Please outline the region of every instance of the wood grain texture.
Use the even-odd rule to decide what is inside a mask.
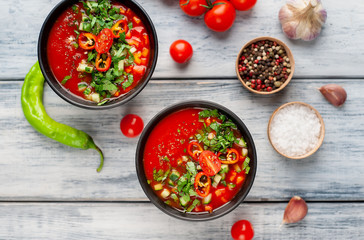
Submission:
[[[229,108],[245,122],[255,141],[258,157],[258,169],[255,182],[247,200],[287,200],[293,195],[299,195],[308,200],[364,200],[364,166],[361,161],[364,151],[364,110],[362,106],[364,96],[358,89],[362,89],[362,80],[338,80],[332,81],[345,87],[348,92],[348,99],[342,108],[335,108],[322,97],[317,89],[328,80],[301,80],[293,79],[284,91],[272,96],[264,97],[254,95],[243,88],[238,80],[151,81],[141,94],[125,106],[103,111],[94,111],[77,108],[60,99],[47,85],[45,89],[44,103],[51,117],[61,122],[88,132],[102,148],[105,154],[105,166],[100,174],[96,173],[99,159],[97,152],[91,150],[85,151],[64,146],[39,134],[26,122],[21,110],[19,97],[21,82],[0,81],[0,157],[0,183],[0,200],[32,200],[36,201],[53,200],[75,201],[84,200],[94,201],[99,200],[107,201],[120,200],[130,201],[147,199],[139,184],[135,171],[134,155],[138,139],[128,139],[122,135],[119,129],[120,118],[129,113],[139,114],[146,123],[158,112],[171,104],[190,99],[212,100]],[[283,158],[274,151],[267,138],[267,124],[270,116],[277,107],[289,101],[302,101],[312,105],[320,112],[325,122],[326,134],[323,145],[318,152],[309,158],[295,161]]]
[[[187,239],[204,240],[209,239],[230,240],[230,230],[233,223],[241,219],[248,219],[252,223],[255,233],[255,239],[342,239],[364,239],[364,203],[353,204],[331,203],[308,203],[309,212],[306,218],[299,223],[280,227],[286,203],[250,204],[243,204],[224,217],[208,222],[187,222],[175,219],[166,215],[150,203],[136,203],[132,204],[112,203],[84,204],[71,203],[67,204],[47,203],[38,204],[34,203],[23,204],[25,203],[14,204],[0,203],[1,214],[0,239],[35,239],[39,240],[48,239],[64,239],[71,240],[76,239],[157,239],[162,240],[177,239]]]
[[[236,22],[229,31],[222,33],[211,32],[204,24],[203,18],[190,18],[181,11],[176,0],[137,0],[150,15],[156,27],[158,33],[160,50],[158,64],[153,78],[227,77],[235,77],[234,63],[237,53],[246,42],[256,37],[268,35],[283,40],[291,49],[296,61],[296,77],[348,76],[353,77],[364,77],[364,70],[362,60],[364,56],[364,47],[362,43],[364,28],[364,1],[350,0],[346,1],[334,0],[327,0],[323,3],[328,13],[328,18],[321,35],[318,39],[310,42],[298,41],[291,41],[283,35],[278,18],[278,13],[285,0],[279,0],[259,1],[253,10],[246,12],[237,12]],[[2,64],[0,71],[0,79],[18,79],[23,78],[28,70],[37,59],[36,54],[37,42],[40,29],[43,22],[50,11],[59,1],[55,0],[16,0],[14,1],[0,1],[0,47],[1,51],[0,60]],[[172,42],[180,38],[185,39],[191,43],[195,51],[191,62],[187,65],[179,65],[173,62],[169,55],[169,47]]]

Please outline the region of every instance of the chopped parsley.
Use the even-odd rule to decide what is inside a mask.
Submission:
[[[65,83],[66,85],[66,83],[70,78],[71,80],[71,76],[67,75],[69,76],[65,76],[61,83],[64,85]]]

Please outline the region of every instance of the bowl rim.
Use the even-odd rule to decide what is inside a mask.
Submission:
[[[276,38],[268,36],[262,36],[253,39],[244,44],[242,48],[240,50],[237,56],[235,63],[235,68],[236,74],[243,86],[251,92],[262,95],[268,95],[276,93],[282,90],[288,85],[292,78],[295,70],[295,62],[294,57],[291,50],[290,49],[284,42]],[[279,88],[269,92],[258,91],[253,89],[246,85],[245,81],[242,78],[239,73],[238,67],[239,63],[239,60],[243,52],[243,50],[253,43],[254,43],[263,40],[267,40],[274,41],[283,46],[286,51],[287,54],[290,59],[291,68],[291,72],[286,81]]]
[[[159,112],[150,120],[144,129],[139,139],[136,149],[135,161],[137,177],[142,188],[145,194],[152,203],[163,212],[170,216],[174,217],[181,220],[192,221],[206,221],[215,219],[223,216],[229,213],[239,206],[249,193],[253,185],[255,179],[257,168],[257,154],[253,138],[246,126],[243,122],[237,115],[227,108],[219,104],[213,102],[201,100],[189,100],[170,105]],[[221,210],[221,212],[215,212],[206,214],[197,214],[183,213],[166,204],[156,196],[151,188],[148,184],[145,174],[143,162],[143,156],[145,143],[149,137],[150,134],[153,130],[160,120],[177,111],[188,108],[202,108],[217,109],[228,117],[237,125],[239,130],[243,133],[244,137],[250,141],[249,146],[250,147],[249,154],[251,154],[251,168],[248,176],[250,181],[246,186],[244,184],[242,187],[232,200],[220,207],[215,211]],[[241,195],[239,197],[235,199],[236,195]],[[246,188],[242,191],[244,186]]]
[[[320,113],[312,106],[311,105],[304,102],[296,101],[292,101],[294,102],[289,102],[282,105],[275,110],[272,114],[269,120],[267,130],[268,138],[270,143],[275,150],[276,152],[285,157],[291,159],[296,159],[294,160],[302,159],[306,158],[312,155],[320,148],[323,143],[323,142],[325,135],[325,125],[322,117]],[[307,107],[314,111],[320,122],[321,126],[320,135],[317,145],[310,151],[302,155],[296,157],[290,156],[287,155],[279,151],[272,142],[270,134],[271,124],[272,121],[277,113],[284,108],[290,105],[294,105],[295,104],[302,105]]]
[[[133,0],[115,0],[117,2],[123,4],[127,1],[136,6],[144,16],[148,20],[144,24],[150,27],[151,32],[149,33],[154,42],[154,54],[151,56],[152,62],[149,73],[145,78],[145,80],[132,89],[132,93],[123,99],[118,101],[118,98],[114,99],[108,103],[102,105],[94,104],[90,104],[90,102],[72,93],[66,89],[62,86],[60,86],[63,91],[58,88],[60,84],[57,79],[53,76],[55,81],[51,80],[51,78],[46,70],[45,66],[47,61],[47,56],[43,60],[42,53],[42,39],[45,38],[46,43],[48,39],[48,34],[45,34],[46,27],[48,23],[55,13],[56,15],[60,8],[70,6],[80,1],[78,0],[62,0],[50,11],[43,23],[39,34],[37,48],[37,56],[41,71],[45,79],[48,84],[57,95],[67,102],[71,104],[85,109],[98,110],[108,109],[116,107],[124,104],[128,102],[138,95],[145,87],[150,80],[154,72],[157,63],[158,57],[158,41],[157,32],[153,23],[150,17],[144,8],[137,2]],[[74,100],[72,98],[78,99],[79,101]],[[71,99],[68,95],[73,96]]]

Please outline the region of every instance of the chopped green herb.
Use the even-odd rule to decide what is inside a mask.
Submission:
[[[221,180],[220,182],[222,185],[227,186],[227,184],[225,180]]]
[[[133,28],[133,23],[131,22],[129,22],[128,25],[129,30]]]
[[[76,43],[73,43],[74,48],[78,49],[77,48],[80,46]]]
[[[67,75],[69,76],[65,76],[61,83],[64,85],[65,83],[66,85],[66,83],[70,78],[71,80],[71,76]]]
[[[79,10],[78,11],[78,6],[77,5],[73,5],[72,8],[73,12],[77,14],[78,14]]]
[[[99,103],[98,102],[98,106],[99,106],[103,105],[109,101],[107,100],[105,100],[103,101]]]
[[[129,74],[128,77],[128,78],[124,83],[123,81],[122,87],[124,90],[132,85],[133,81],[134,83],[133,75]]]
[[[177,129],[177,132],[180,133],[181,132],[180,129]]]
[[[150,184],[151,182],[151,180],[147,180],[147,183]]]
[[[155,168],[153,171],[153,177],[155,181],[162,182],[166,179],[170,171],[170,169],[169,169],[166,171],[165,172],[161,169],[157,172]]]

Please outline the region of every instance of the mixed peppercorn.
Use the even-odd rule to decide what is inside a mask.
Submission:
[[[263,40],[252,44],[243,50],[239,60],[238,70],[241,77],[248,87],[258,91],[263,91],[270,92],[281,87],[288,78],[291,72],[291,67],[290,60],[284,47],[275,42],[267,40]]]

